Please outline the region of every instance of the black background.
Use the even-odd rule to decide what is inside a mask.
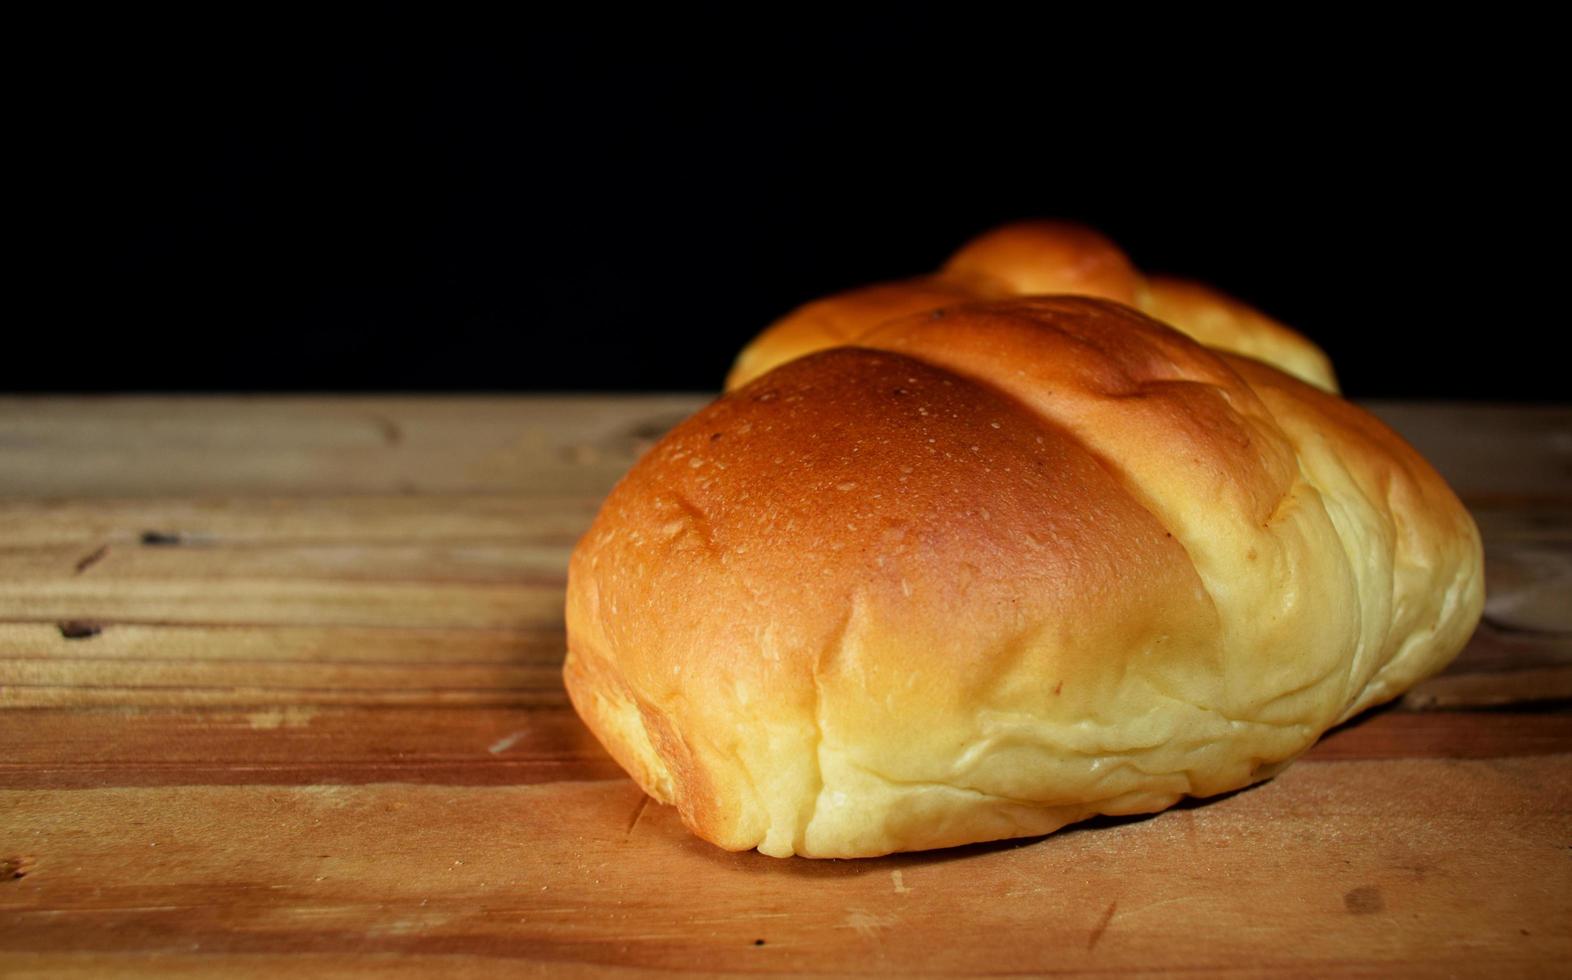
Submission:
[[[1560,200],[1550,62],[1533,51],[1534,25],[1324,22],[1291,13],[1282,23],[1162,24],[1128,9],[1105,23],[1072,23],[1048,6],[1034,14],[962,7],[927,15],[904,8],[810,24],[774,7],[628,17],[597,7],[571,17],[480,19],[388,5],[322,15],[239,8],[87,15],[48,42],[46,62],[20,100],[41,128],[20,150],[44,165],[24,192],[46,219],[26,242],[48,301],[11,327],[3,388],[25,391],[713,390],[745,340],[798,303],[851,285],[927,272],[968,236],[1015,217],[1053,216],[1084,220],[1112,235],[1142,267],[1210,281],[1313,336],[1330,352],[1350,395],[1560,400],[1561,262]]]

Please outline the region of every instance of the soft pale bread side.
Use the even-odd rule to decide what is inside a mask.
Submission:
[[[1164,277],[1145,278],[1111,240],[1088,228],[1063,222],[1031,221],[1005,225],[965,244],[936,274],[904,281],[862,287],[806,304],[767,328],[740,353],[727,380],[727,389],[741,386],[782,363],[821,349],[859,343],[867,333],[894,318],[962,302],[1048,294],[1075,294],[1111,299],[1135,307],[1210,346],[1261,360],[1328,391],[1338,390],[1328,357],[1308,339],[1243,303],[1199,283]]]
[[[1212,351],[1127,307],[1090,298],[1058,297],[966,305],[892,321],[851,346],[799,358],[708,406],[653,447],[614,491],[572,558],[568,599],[568,690],[585,721],[643,787],[714,844],[782,856],[855,857],[1044,833],[1095,814],[1135,814],[1238,788],[1278,771],[1328,728],[1441,668],[1466,642],[1482,610],[1481,548],[1473,521],[1436,473],[1393,433],[1360,409],[1251,359]]]

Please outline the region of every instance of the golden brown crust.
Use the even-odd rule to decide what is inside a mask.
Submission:
[[[799,355],[781,356],[788,351],[804,353],[853,344],[873,325],[914,313],[976,299],[974,288],[934,277],[868,286],[837,296],[805,304],[770,329],[768,342],[751,344],[739,354],[728,376],[726,388],[730,390]],[[1010,295],[1001,289],[999,296]]]
[[[1153,277],[1147,283],[1139,308],[1153,318],[1174,326],[1210,347],[1249,357],[1270,364],[1295,377],[1334,393],[1338,390],[1331,362],[1324,352],[1300,335],[1249,306],[1203,284],[1171,277]]]
[[[1130,305],[1138,304],[1143,286],[1143,278],[1113,241],[1092,229],[1066,222],[1034,221],[1010,224],[984,234],[963,245],[946,263],[938,276],[968,285],[975,300],[1027,295],[1068,294],[1097,296]]]
[[[1163,277],[1145,279],[1111,240],[1092,230],[1065,222],[1029,221],[1002,226],[967,243],[935,275],[858,288],[806,304],[770,326],[742,350],[727,379],[728,391],[787,361],[827,347],[858,343],[867,332],[899,316],[963,302],[1033,295],[1070,294],[1098,297],[1133,306],[1210,346],[1262,360],[1329,391],[1338,390],[1328,357],[1308,339],[1245,304],[1198,283]]]
[[[862,856],[1047,832],[1089,815],[1159,810],[1183,796],[1221,793],[1274,773],[1338,721],[1441,667],[1464,643],[1482,606],[1479,541],[1469,517],[1436,474],[1394,435],[1356,408],[1251,359],[1217,353],[1122,305],[1088,298],[1055,297],[968,304],[890,321],[860,342],[798,359],[723,397],[674,430],[616,488],[572,558],[568,606],[568,689],[587,723],[650,794],[676,805],[694,832],[722,846],[779,855]]]

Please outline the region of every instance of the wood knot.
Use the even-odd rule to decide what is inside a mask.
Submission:
[[[12,882],[17,881],[27,876],[33,869],[35,862],[31,856],[12,856],[10,857],[0,858],[0,883]]]
[[[99,623],[81,620],[70,620],[57,623],[60,634],[63,638],[73,640],[90,638],[99,635],[102,631],[102,627]]]
[[[1346,893],[1343,898],[1345,907],[1350,914],[1357,915],[1364,915],[1378,913],[1385,909],[1384,897],[1379,887],[1366,885],[1355,888]]]

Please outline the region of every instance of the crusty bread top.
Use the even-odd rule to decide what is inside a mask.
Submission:
[[[1116,302],[1065,296],[966,304],[892,320],[849,346],[795,360],[711,404],[660,441],[614,491],[572,558],[568,603],[568,689],[585,720],[641,784],[711,842],[779,855],[858,856],[1044,832],[1096,813],[1134,813],[1245,785],[1292,759],[1328,727],[1440,668],[1466,641],[1482,606],[1480,542],[1470,517],[1435,472],[1394,434],[1358,408],[1251,359],[1216,352]]]
[[[1133,306],[1210,346],[1262,360],[1325,390],[1338,390],[1328,357],[1306,338],[1247,305],[1199,283],[1164,277],[1143,277],[1110,239],[1088,228],[1063,222],[1031,221],[1005,225],[976,238],[957,251],[938,273],[905,281],[865,286],[806,304],[770,326],[739,354],[725,386],[734,389],[784,362],[820,349],[858,343],[871,329],[900,316],[963,302],[1032,295],[1075,294],[1110,299]]]

